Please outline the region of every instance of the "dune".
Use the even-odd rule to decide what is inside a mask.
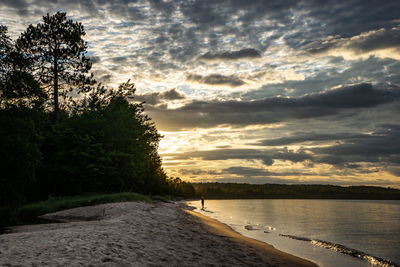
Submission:
[[[178,203],[160,203],[124,202],[77,208],[44,215],[44,218],[54,219],[64,222],[47,224],[20,226],[11,228],[9,233],[0,235],[0,266],[26,265],[33,266],[75,266],[79,265],[90,266],[315,266],[313,263],[280,251],[265,243],[242,236],[220,222],[189,210],[185,205]]]

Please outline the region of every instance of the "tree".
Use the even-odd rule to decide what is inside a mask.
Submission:
[[[38,108],[42,107],[47,97],[46,93],[43,91],[38,82],[31,73],[33,65],[33,61],[20,51],[12,44],[11,40],[7,35],[7,28],[0,25],[0,95],[0,108],[10,108],[11,106],[18,107],[25,107]]]
[[[65,12],[58,12],[52,16],[48,14],[43,17],[43,23],[40,23],[35,26],[30,25],[17,41],[18,47],[24,51],[29,57],[35,61],[34,75],[42,85],[46,89],[52,88],[54,111],[55,120],[59,122],[59,95],[67,98],[68,93],[75,89],[80,92],[89,90],[90,86],[94,84],[93,75],[87,75],[91,68],[91,63],[89,58],[85,56],[87,48],[87,44],[82,38],[85,34],[84,28],[82,24],[71,20],[67,20]]]
[[[101,86],[94,87],[92,92],[77,102],[72,112],[58,124],[52,125],[51,131],[47,131],[45,140],[42,149],[44,155],[40,186],[49,192],[59,195],[67,195],[80,194],[86,192],[113,192],[132,191],[156,194],[163,193],[167,188],[166,176],[162,168],[161,160],[157,152],[158,144],[161,138],[155,126],[145,114],[142,104],[130,103],[127,98],[132,98],[135,91],[134,85],[128,81],[120,85],[118,90],[107,89]]]
[[[16,49],[11,40],[7,35],[7,28],[0,25],[0,141],[0,207],[12,204],[22,203],[26,198],[28,190],[32,190],[32,185],[34,185],[36,176],[36,171],[40,163],[41,156],[40,145],[42,138],[41,124],[42,118],[43,105],[46,95],[42,90],[37,82],[30,73],[31,61]]]

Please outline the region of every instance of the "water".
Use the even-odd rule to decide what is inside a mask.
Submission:
[[[267,199],[263,200],[206,200],[204,212],[200,210],[200,201],[190,202],[188,204],[197,208],[197,211],[225,223],[241,234],[266,242],[281,250],[297,256],[311,260],[321,266],[369,266],[373,265],[384,266],[399,266],[400,260],[400,201],[348,200],[294,200]]]

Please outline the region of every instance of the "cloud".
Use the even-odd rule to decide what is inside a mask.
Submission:
[[[397,168],[392,166],[400,166],[400,146],[398,141],[400,137],[400,124],[382,124],[373,132],[368,134],[346,133],[333,133],[329,134],[315,133],[303,133],[293,132],[291,136],[273,139],[263,140],[255,144],[262,146],[284,146],[296,144],[302,144],[302,148],[298,152],[304,152],[312,156],[308,159],[314,164],[321,164],[321,163],[333,165],[339,168],[353,169],[354,171],[366,173],[376,172],[378,169],[369,169],[359,163],[367,163],[376,166],[387,166],[389,172],[395,175]],[[322,145],[317,142],[323,142]],[[310,142],[309,144],[304,142]]]
[[[220,171],[224,174],[233,174],[241,176],[245,178],[265,177],[272,176],[293,176],[302,175],[306,177],[307,173],[299,172],[272,172],[266,169],[262,168],[244,167],[239,166],[235,166],[233,167],[225,168]]]
[[[359,84],[359,85],[344,87],[324,92],[303,97],[299,102],[303,104],[314,106],[328,107],[337,108],[351,108],[368,107],[372,107],[379,104],[390,102],[400,97],[400,88],[394,91],[390,90],[380,90],[375,88],[370,84]]]
[[[27,8],[28,4],[26,1],[22,0],[2,0],[0,4],[0,8],[2,6],[13,7],[11,8],[22,9]]]
[[[101,61],[100,57],[96,56],[90,56],[89,58],[92,63],[92,64],[96,64],[100,62]]]
[[[393,124],[391,125],[384,125],[384,129],[373,134],[369,135],[365,135],[360,138],[355,138],[350,141],[331,146],[310,148],[309,151],[317,155],[314,162],[321,163],[325,163],[344,166],[347,164],[361,162],[382,163],[400,165],[400,144],[398,141],[400,137],[400,124]]]
[[[308,52],[315,55],[323,54],[341,55],[346,56],[346,52],[351,52],[354,56],[363,55],[371,55],[377,52],[384,50],[381,54],[377,54],[378,56],[387,57],[392,57],[396,58],[396,54],[400,53],[400,28],[385,29],[383,27],[382,29],[370,31],[359,35],[347,38],[330,38],[322,42],[319,42],[312,44],[312,48],[308,49]],[[390,53],[387,49],[395,49],[394,53]]]
[[[186,99],[185,95],[180,92],[174,88],[169,90],[161,92],[156,92],[152,93],[142,94],[135,95],[134,99],[140,101],[144,101],[148,104],[153,105],[155,105],[159,103],[163,100],[177,100]]]
[[[212,53],[208,52],[205,54],[200,56],[199,59],[208,60],[214,60],[218,59],[223,60],[235,60],[245,58],[260,58],[261,56],[260,52],[256,50],[251,48],[246,48],[248,49],[244,49],[236,51],[228,51],[217,53]]]
[[[389,169],[388,167],[388,172],[393,175],[399,177],[400,177],[400,167],[390,167]]]
[[[196,74],[188,74],[186,78],[187,81],[193,81],[204,84],[215,85],[224,85],[232,87],[237,87],[245,84],[245,82],[234,75],[226,76],[218,74],[212,74],[205,76],[200,75]]]
[[[213,170],[195,169],[180,169],[179,172],[180,173],[183,175],[203,175],[201,176],[208,175],[217,175],[221,174],[221,171],[217,170]]]
[[[113,76],[114,75],[109,74],[106,74],[98,76],[98,80],[102,82],[103,83],[108,83],[112,80]]]
[[[399,99],[400,95],[400,91],[398,88],[393,90],[383,90],[377,89],[369,84],[359,84],[359,85],[344,87],[321,93],[308,95],[297,98],[288,98],[278,97],[266,98],[261,100],[247,101],[229,100],[231,101],[194,101],[176,109],[170,109],[151,107],[146,110],[156,122],[161,129],[170,130],[176,130],[195,127],[204,128],[214,127],[218,125],[238,125],[267,124],[302,119],[318,118],[326,116],[337,115],[347,110],[356,111],[360,108],[371,108],[381,104],[392,102]]]
[[[232,174],[255,177],[260,176],[296,176],[300,175],[321,176],[325,175],[330,176],[340,176],[352,174],[373,174],[385,170],[398,177],[400,162],[400,145],[398,141],[400,137],[400,124],[384,124],[372,134],[335,134],[330,141],[335,141],[334,145],[315,146],[315,143],[309,147],[305,146],[297,150],[293,150],[286,148],[279,149],[275,148],[267,149],[240,149],[236,148],[195,151],[189,151],[181,153],[165,154],[173,160],[181,160],[228,161],[232,162],[235,160],[261,161],[264,165],[272,166],[276,160],[287,161],[293,163],[301,163],[308,168],[315,168],[313,172],[307,175],[307,172],[296,170],[291,170],[287,167],[285,171],[271,171],[264,169],[249,167],[234,167],[224,168],[217,174],[220,176],[227,174]],[[326,136],[310,133],[307,135],[303,134],[299,139],[316,140],[327,140]],[[324,172],[319,171],[315,172],[319,168],[319,164],[329,164],[336,168],[328,170],[324,167]],[[292,142],[281,142],[278,144],[286,144]],[[201,175],[204,173],[199,173],[195,175]]]
[[[330,57],[328,62],[323,65],[319,65],[318,70],[308,77],[302,80],[286,79],[280,82],[276,82],[262,85],[260,88],[239,94],[235,96],[245,100],[252,100],[276,96],[276,95],[292,97],[299,97],[305,94],[310,94],[328,90],[332,88],[342,87],[348,85],[360,83],[373,83],[381,88],[389,88],[391,85],[400,86],[400,61],[389,58],[382,58],[370,57],[366,60],[360,58],[353,61],[347,61],[340,57]],[[271,68],[278,68],[276,65]]]
[[[306,13],[306,17],[310,18],[319,23],[315,26],[323,26],[323,32],[327,35],[347,37],[352,36],[359,35],[360,33],[381,28],[390,28],[397,24],[395,20],[399,18],[397,11],[400,7],[400,3],[397,1],[388,1],[383,4],[380,0],[375,0],[366,2],[362,0],[348,1],[341,1],[329,0],[322,3],[317,0],[310,0],[308,1],[303,1],[298,8],[300,10],[304,10]]]
[[[120,56],[116,57],[110,58],[111,61],[116,64],[126,63],[128,59],[128,57],[124,56]]]
[[[371,136],[369,135],[361,134],[339,133],[326,134],[322,133],[316,133],[312,132],[310,133],[296,132],[291,134],[291,136],[283,137],[275,139],[268,139],[257,142],[255,145],[266,146],[284,146],[301,143],[308,142],[332,141],[345,140],[353,140],[361,138],[367,138]]]
[[[274,160],[285,160],[293,162],[302,162],[310,159],[313,157],[311,155],[304,152],[295,152],[291,150],[285,149],[272,149],[268,150],[246,149],[216,149],[214,150],[194,151],[190,151],[182,153],[170,153],[164,155],[176,160],[181,160],[186,159],[193,158],[204,160],[230,160],[234,159],[253,160],[258,160],[262,161],[266,165],[272,165],[274,162]]]

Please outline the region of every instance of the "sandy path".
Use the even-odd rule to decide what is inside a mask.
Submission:
[[[55,266],[109,266],[294,266],[307,265],[310,263],[286,256],[289,254],[274,254],[272,246],[269,250],[230,235],[214,227],[203,218],[192,215],[182,210],[178,204],[168,203],[161,203],[151,204],[139,202],[124,202],[72,209],[46,215],[50,218],[65,219],[66,223],[13,227],[14,233],[0,235],[0,266],[42,266],[46,265]],[[103,208],[106,208],[106,216],[102,217]],[[92,221],[81,221],[87,219]]]

